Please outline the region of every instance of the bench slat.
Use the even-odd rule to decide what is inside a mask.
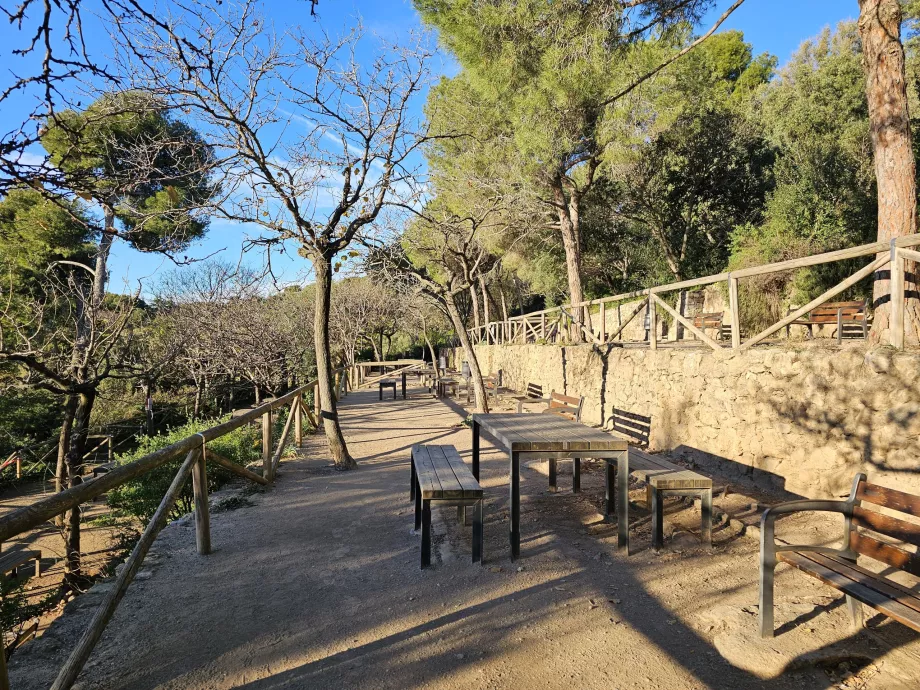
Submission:
[[[917,631],[920,631],[920,612],[913,609],[875,590],[873,579],[867,576],[857,582],[828,565],[828,559],[817,560],[814,554],[806,552],[779,552],[779,559],[793,566],[886,615]]]
[[[916,517],[920,517],[920,497],[886,487],[863,481],[859,483],[856,499],[909,514]]]
[[[24,564],[32,560],[37,560],[41,558],[41,550],[26,550],[16,549],[0,556],[0,574],[4,575]]]
[[[920,546],[920,525],[913,524],[885,514],[856,506],[853,511],[853,524],[889,536],[916,546]]]
[[[462,498],[464,494],[463,489],[454,472],[441,446],[429,446],[429,452],[433,466],[440,483],[440,498]],[[423,488],[423,498],[427,498]]]
[[[413,450],[413,462],[415,462],[416,472],[418,479],[419,487],[423,498],[428,498],[440,496],[441,491],[441,485],[432,461],[429,447],[425,446],[416,446]]]
[[[712,487],[712,479],[702,475],[673,464],[661,458],[647,454],[630,447],[629,454],[630,472],[634,474],[640,479],[660,490],[703,489]]]
[[[881,593],[916,611],[920,612],[920,595],[901,585],[878,574],[868,570],[855,563],[821,554],[810,554],[810,558],[837,570],[854,581],[861,582]]]
[[[482,496],[483,490],[472,474],[471,470],[464,462],[457,450],[452,446],[440,446],[463,492],[463,497],[468,498],[477,498]]]
[[[412,460],[415,464],[417,477],[422,498],[431,500],[446,499],[481,498],[483,493],[480,486],[454,447],[449,445],[418,445],[413,448]]]
[[[910,553],[893,545],[884,542],[869,535],[854,530],[850,532],[849,547],[858,553],[887,564],[898,569],[920,576],[920,558],[915,554]]]

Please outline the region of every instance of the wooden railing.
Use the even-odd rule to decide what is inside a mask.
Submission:
[[[307,416],[315,428],[320,417],[318,398],[315,391],[318,382],[314,380],[266,403],[237,415],[225,422],[190,436],[76,486],[0,517],[0,543],[41,525],[54,517],[94,499],[125,483],[142,477],[183,454],[185,459],[166,493],[117,577],[114,586],[104,597],[85,632],[70,655],[53,685],[52,690],[67,690],[73,685],[147,554],[157,535],[163,528],[190,475],[193,488],[197,551],[203,555],[211,553],[211,545],[206,466],[209,461],[241,477],[263,485],[273,483],[292,428],[296,447],[302,446],[303,416]],[[260,418],[262,423],[262,474],[255,473],[207,449],[208,443]],[[272,441],[272,412],[286,406],[290,407],[288,418],[277,444]],[[9,683],[4,654],[0,653],[0,690],[8,690]],[[336,397],[342,396],[347,388],[346,371],[337,369]],[[304,394],[312,390],[317,403],[315,413],[303,402]]]
[[[644,310],[648,315],[648,344],[651,350],[658,347],[658,308],[662,310],[688,331],[714,350],[722,350],[726,347],[736,350],[752,347],[882,268],[890,266],[891,298],[890,345],[900,349],[904,344],[905,295],[904,261],[920,261],[920,252],[909,248],[920,245],[920,235],[909,235],[886,242],[878,242],[826,253],[693,279],[529,313],[468,330],[474,344],[488,344],[584,342],[602,344],[624,341],[623,334],[630,322]],[[739,304],[739,280],[746,278],[858,258],[868,256],[874,257],[870,263],[769,327],[742,341]],[[720,283],[726,283],[729,298],[730,340],[725,345],[709,336],[689,318],[663,300],[660,295]],[[615,330],[608,329],[607,308],[611,303],[636,302],[626,320],[620,320]],[[577,310],[581,310],[580,319],[576,318]],[[597,319],[592,319],[595,306]]]
[[[372,386],[377,383],[382,379],[397,375],[420,368],[425,364],[425,360],[407,359],[398,360],[369,362],[357,362],[354,366],[354,377],[355,387],[368,386]],[[367,370],[373,368],[379,368],[384,369],[388,367],[393,367],[393,370],[381,374],[377,376],[369,376]]]

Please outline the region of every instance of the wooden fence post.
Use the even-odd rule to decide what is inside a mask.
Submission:
[[[546,324],[547,326],[546,316],[545,312],[541,314],[541,339],[545,341],[546,337]]]
[[[649,346],[651,350],[657,350],[657,317],[655,301],[650,292],[648,299],[649,331]]]
[[[303,427],[303,399],[301,394],[296,397],[292,408],[292,412],[295,416],[294,423],[295,441],[295,445],[297,448],[301,448],[303,444],[303,435],[302,431]]]
[[[606,343],[606,302],[601,302],[599,306],[599,319],[600,339],[602,343]]]
[[[201,555],[207,555],[211,553],[210,525],[209,515],[208,494],[206,466],[206,451],[199,451],[197,459],[191,471],[193,488],[197,551]]]
[[[10,686],[5,653],[5,649],[0,649],[0,690],[10,690]],[[0,641],[2,641],[3,635],[3,631],[0,627]]]
[[[731,346],[733,350],[737,350],[740,346],[741,342],[740,327],[740,319],[738,279],[729,274],[728,282],[729,302],[731,318]]]
[[[891,244],[890,283],[890,345],[897,349],[903,349],[904,345],[905,290],[904,262],[899,252],[894,239]]]
[[[262,417],[262,449],[263,471],[263,477],[269,481],[272,480],[271,468],[272,458],[272,414],[271,410],[267,410]]]

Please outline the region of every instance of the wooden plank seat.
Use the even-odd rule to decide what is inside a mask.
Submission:
[[[705,332],[706,329],[716,329],[716,340],[722,340],[724,312],[713,312],[711,313],[702,313],[695,315],[692,319],[693,325],[699,329]]]
[[[854,628],[858,630],[863,624],[863,604],[920,632],[920,593],[858,563],[861,556],[885,565],[885,572],[902,571],[920,578],[920,555],[914,549],[920,546],[920,524],[895,517],[892,512],[920,518],[920,497],[868,482],[865,474],[856,474],[849,498],[845,500],[808,500],[783,503],[767,509],[761,519],[760,608],[761,636],[767,638],[774,636],[774,574],[777,563],[782,561],[844,593]],[[837,512],[843,515],[842,548],[801,545],[776,544],[775,521],[779,515],[805,511]],[[890,512],[864,508],[865,504],[877,506]]]
[[[483,514],[483,490],[453,445],[416,445],[412,448],[410,460],[410,498],[415,502],[415,530],[421,529],[422,542],[421,551],[421,565],[423,569],[430,565],[431,553],[431,502],[436,501],[445,504],[458,506],[458,518],[465,523],[465,507],[474,506],[472,545],[472,561],[482,563],[484,539]]]
[[[393,399],[395,400],[397,397],[397,384],[395,379],[383,379],[379,381],[379,400],[383,401],[383,394],[385,388],[392,388],[393,392]]]
[[[860,301],[838,302],[829,302],[813,309],[803,318],[793,321],[786,326],[787,338],[791,333],[791,325],[802,325],[808,327],[808,338],[814,338],[813,325],[836,324],[836,336],[838,343],[842,342],[844,332],[846,325],[854,325],[859,327],[863,338],[867,338],[868,330],[867,299]],[[792,313],[795,308],[791,306],[787,314]]]
[[[659,456],[648,454],[630,445],[629,452],[629,472],[647,485],[647,506],[652,515],[652,542],[654,551],[660,551],[663,545],[663,504],[665,496],[699,496],[701,503],[701,541],[709,547],[712,542],[712,479],[672,463]],[[607,474],[608,484],[613,481],[614,475],[610,466],[615,460],[608,461]],[[613,514],[613,506],[607,505],[607,515]],[[615,492],[611,491],[607,494],[613,496]]]
[[[517,403],[517,412],[522,413],[524,404],[539,403],[549,403],[549,398],[544,398],[542,386],[535,383],[528,382],[523,395],[511,396]]]
[[[33,560],[35,561],[35,567],[34,574],[37,578],[41,573],[41,551],[28,549],[12,549],[4,554],[0,555],[0,574],[5,575],[15,575],[21,566]]]

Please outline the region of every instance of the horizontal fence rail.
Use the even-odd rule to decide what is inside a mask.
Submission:
[[[657,349],[659,340],[658,317],[659,309],[673,319],[675,323],[715,351],[744,349],[756,345],[783,328],[792,324],[873,273],[890,265],[891,283],[891,302],[890,345],[903,349],[905,309],[904,261],[920,262],[920,252],[910,248],[920,246],[920,235],[908,235],[885,242],[878,242],[835,251],[672,283],[528,313],[468,329],[472,344],[506,344],[584,342],[601,345],[625,341],[623,335],[628,325],[644,311],[647,318],[643,328],[650,349]],[[807,304],[792,311],[782,319],[746,340],[742,340],[739,298],[739,280],[747,278],[871,256],[874,260]],[[724,325],[730,334],[729,341],[722,343],[722,314],[718,314],[719,340],[710,337],[704,330],[714,327],[685,314],[681,303],[676,309],[660,297],[664,294],[717,284],[726,284],[728,294],[730,323]],[[611,305],[617,305],[617,323],[612,329],[608,317]],[[619,312],[619,307],[639,301],[624,319]],[[838,321],[838,331],[843,324]]]
[[[207,481],[207,463],[213,463],[241,477],[263,485],[272,484],[293,428],[295,446],[302,446],[303,416],[307,416],[315,429],[320,418],[317,383],[315,379],[263,404],[235,415],[227,421],[178,441],[127,464],[114,467],[107,472],[66,490],[0,517],[0,542],[4,542],[63,513],[144,475],[183,455],[185,459],[154,514],[117,577],[114,586],[104,597],[86,630],[59,673],[51,690],[65,690],[72,687],[146,556],[157,535],[167,524],[169,515],[189,477],[192,481],[197,549],[200,554],[209,554],[211,550]],[[262,475],[258,474],[208,449],[207,443],[262,418]],[[272,412],[288,406],[288,418],[277,444],[272,441]],[[337,399],[349,389],[348,370],[344,368],[334,371],[336,382],[334,393]],[[4,655],[0,655],[0,688],[10,688]],[[302,398],[310,391],[314,392],[316,411],[312,413]]]

